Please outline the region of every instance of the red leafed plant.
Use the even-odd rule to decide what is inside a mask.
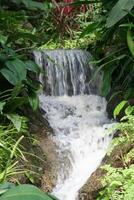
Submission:
[[[65,7],[61,9],[63,9],[63,13],[66,15],[68,15],[73,12],[73,8],[74,10],[73,6],[65,6]],[[64,0],[64,3],[69,4],[74,2],[74,0]]]
[[[74,3],[75,0],[52,0],[52,2],[54,6],[53,16],[54,24],[59,33],[61,40],[64,36],[64,34],[69,34],[71,33],[71,29],[75,29],[78,28],[78,24],[75,23],[75,17],[76,17],[78,13],[82,12],[86,12],[87,9],[85,5],[79,6],[81,7],[76,7],[72,5],[69,4]]]

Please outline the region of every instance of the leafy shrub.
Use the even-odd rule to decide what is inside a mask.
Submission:
[[[32,20],[32,16],[38,14],[39,9],[41,17],[44,13],[49,12],[49,3],[42,3],[37,1],[29,0],[28,2],[23,0],[12,0],[10,1],[4,1],[0,2],[0,24],[1,28],[0,33],[0,101],[5,102],[4,110],[6,109],[5,107],[16,107],[16,109],[10,112],[15,112],[17,108],[19,108],[24,104],[30,104],[34,111],[38,108],[38,102],[37,91],[41,85],[36,81],[37,77],[40,72],[40,69],[35,62],[31,59],[31,49],[36,48],[34,47],[44,39],[42,35],[40,41],[39,33],[36,27],[38,23],[33,23],[37,20]],[[19,85],[16,92],[13,97],[10,90],[8,89],[12,89],[17,85]],[[4,93],[4,100],[3,97],[3,91]],[[10,93],[11,96],[9,100]]]
[[[105,176],[102,180],[103,188],[101,192],[99,194],[98,200],[118,200],[116,199],[123,200],[130,200],[134,199],[134,163],[133,165],[134,159],[134,149],[133,145],[134,139],[134,117],[133,113],[134,111],[134,107],[128,106],[125,111],[126,115],[122,118],[120,123],[118,123],[114,126],[113,130],[119,130],[120,132],[121,133],[117,137],[113,138],[108,154],[110,156],[114,149],[118,147],[120,150],[121,157],[118,159],[120,159],[122,163],[122,167],[118,168],[113,167],[110,165],[104,165],[102,168],[106,170],[106,172],[107,172]],[[123,148],[121,148],[121,146],[126,148],[127,146],[129,150],[123,152]],[[117,106],[116,111],[115,113],[118,114],[118,109],[123,107],[121,106]]]
[[[118,200],[116,199],[123,200],[130,200],[134,199],[134,165],[132,165],[129,167],[124,169],[120,168],[114,168],[109,165],[106,165],[102,168],[104,169],[108,172],[102,181],[103,187],[104,185],[104,190],[100,192],[100,197],[97,198],[97,200]]]
[[[33,81],[29,76],[29,72],[34,72],[32,73],[38,74],[40,70],[39,68],[33,61],[29,60],[22,60],[17,53],[10,48],[2,45],[3,47],[0,52],[0,62],[1,66],[0,71],[0,100],[6,102],[8,107],[16,106],[14,108],[14,109],[24,104],[24,103],[28,103],[28,99],[30,104],[34,110],[36,109],[38,105],[34,103],[39,101],[38,100],[36,93],[39,87],[39,85],[35,80]],[[13,108],[12,111],[14,111]],[[11,89],[13,90],[8,90]]]
[[[29,174],[33,172],[27,167],[28,163],[27,157],[31,155],[37,157],[37,156],[30,153],[25,152],[25,146],[23,142],[27,143],[28,138],[31,143],[33,142],[32,138],[29,139],[28,126],[27,119],[21,116],[25,105],[31,106],[35,112],[38,107],[38,97],[37,93],[40,86],[40,83],[36,80],[40,70],[39,66],[33,61],[31,53],[34,48],[44,43],[47,39],[45,32],[47,27],[44,27],[45,22],[43,21],[49,12],[50,6],[49,8],[50,3],[49,0],[46,2],[31,0],[6,0],[4,1],[0,1],[0,28],[1,26],[0,35],[0,183],[7,181],[19,182],[19,174],[27,175],[30,179],[34,178]],[[6,196],[5,190],[9,189],[11,185],[7,187],[2,185],[0,191],[1,199],[20,199],[21,197],[15,197]],[[38,191],[39,195],[42,195],[42,199],[48,200],[55,199],[48,196]],[[27,199],[34,199],[28,196]],[[17,196],[19,195],[17,192]],[[34,193],[34,187],[33,190]]]
[[[113,0],[105,1],[107,0],[101,0],[100,3],[102,9],[98,16],[93,20],[91,24],[87,25],[83,32],[82,36],[87,35],[94,33],[96,37],[96,43],[93,43],[90,49],[91,49],[93,54],[96,59],[96,63],[98,67],[96,74],[102,69],[104,73],[103,77],[102,94],[104,96],[107,96],[111,89],[116,92],[119,91],[122,96],[122,99],[126,99],[133,98],[133,89],[132,91],[134,80],[133,71],[134,59],[133,61],[134,49],[133,31],[134,23],[133,25],[134,11],[134,1],[120,0],[115,1]],[[90,3],[90,1],[78,1],[84,3]]]

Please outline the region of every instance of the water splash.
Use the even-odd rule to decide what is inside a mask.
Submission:
[[[93,171],[97,168],[105,154],[109,143],[111,139],[109,136],[105,136],[105,130],[110,122],[107,117],[106,110],[106,103],[105,99],[95,95],[86,95],[67,97],[69,96],[57,97],[53,97],[41,95],[40,98],[41,106],[46,112],[46,116],[51,125],[54,130],[55,136],[53,136],[53,140],[55,141],[59,148],[60,167],[58,174],[58,179],[57,184],[53,191],[54,194],[61,200],[75,200],[77,196],[77,193],[87,180]]]
[[[54,51],[34,52],[36,62],[46,71],[46,75],[41,75],[40,80],[45,87],[45,92],[40,95],[40,106],[46,113],[44,116],[49,122],[54,131],[54,136],[51,137],[58,146],[59,162],[58,178],[56,186],[53,190],[53,194],[57,196],[61,200],[76,200],[78,197],[78,191],[86,182],[90,175],[94,172],[101,162],[106,153],[109,144],[111,140],[111,136],[106,135],[105,131],[111,123],[107,116],[106,109],[106,103],[105,99],[93,93],[98,93],[101,83],[100,75],[93,84],[89,84],[89,80],[94,70],[93,66],[89,62],[92,58],[88,52],[80,50],[56,50]],[[48,96],[49,93],[52,96]]]

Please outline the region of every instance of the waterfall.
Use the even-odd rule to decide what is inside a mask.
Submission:
[[[91,77],[94,72],[94,66],[90,63],[92,59],[92,56],[87,51],[81,50],[49,50],[50,51],[38,52],[34,52],[36,61],[42,68],[46,74],[40,76],[40,81],[43,83],[44,87],[44,91],[45,91],[47,95],[55,96],[72,95],[85,94],[96,93],[98,92],[100,88],[101,76],[97,76],[97,81],[92,84],[90,83],[89,85],[89,81]]]
[[[57,183],[52,193],[61,200],[78,200],[78,191],[86,182],[90,175],[94,172],[101,162],[106,153],[111,137],[105,134],[106,130],[110,125],[111,123],[107,116],[106,109],[106,101],[104,98],[97,95],[101,80],[100,76],[93,84],[89,84],[89,81],[94,71],[94,66],[88,63],[92,58],[88,52],[80,50],[57,50],[53,51],[34,52],[36,62],[40,65],[45,73],[40,76],[40,80],[45,88],[45,92],[40,95],[40,107],[45,110],[45,115],[54,131],[52,138],[58,146],[59,166]]]

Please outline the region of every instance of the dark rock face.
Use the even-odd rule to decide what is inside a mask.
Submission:
[[[49,192],[51,192],[56,183],[57,177],[58,160],[58,156],[56,152],[57,147],[56,145],[51,138],[52,137],[45,136],[43,132],[40,132],[38,135],[38,139],[40,142],[39,144],[41,148],[43,153],[45,154],[46,158],[46,162],[44,164],[44,171],[41,182],[41,187],[44,191]]]
[[[43,110],[40,110],[36,112],[34,112],[30,109],[24,111],[25,115],[30,119],[29,124],[30,133],[33,134],[34,134],[35,138],[37,138],[38,144],[34,150],[34,152],[33,153],[45,161],[42,163],[39,162],[35,165],[38,166],[40,168],[42,168],[41,175],[39,186],[46,192],[51,192],[53,187],[54,187],[57,179],[57,173],[56,175],[58,164],[58,156],[56,152],[57,147],[53,140],[52,139],[51,135],[53,135],[53,130],[50,126],[48,122],[43,116],[45,114]]]

